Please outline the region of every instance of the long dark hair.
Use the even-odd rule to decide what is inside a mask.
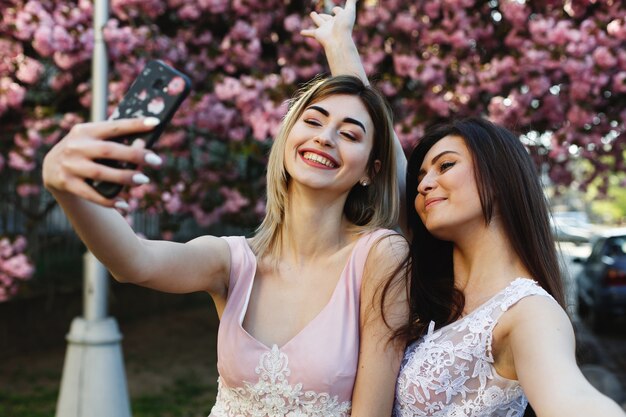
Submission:
[[[455,321],[460,317],[464,306],[464,296],[454,285],[452,252],[454,244],[436,238],[428,232],[414,208],[414,201],[417,195],[418,173],[428,150],[444,136],[455,135],[463,138],[473,157],[474,171],[485,223],[489,224],[496,213],[500,215],[505,233],[516,253],[533,278],[563,306],[565,305],[563,288],[554,241],[549,224],[549,210],[535,165],[517,136],[506,129],[481,118],[468,118],[436,126],[428,130],[413,150],[408,162],[407,181],[407,222],[412,235],[407,273],[410,279],[409,290],[410,315],[408,323],[396,332],[396,336],[411,342],[422,336],[430,321],[434,321],[437,328]]]

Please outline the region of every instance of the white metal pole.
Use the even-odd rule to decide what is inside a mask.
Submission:
[[[83,258],[83,317],[74,318],[67,338],[68,343],[56,413],[56,417],[131,417],[130,406],[120,342],[122,337],[115,319],[107,316],[108,274],[105,267],[88,251]],[[102,30],[109,17],[109,9],[108,0],[94,0],[94,46],[92,66],[92,100],[91,117],[92,121],[101,121],[106,119],[107,113],[108,78],[108,67],[106,45],[103,38]]]

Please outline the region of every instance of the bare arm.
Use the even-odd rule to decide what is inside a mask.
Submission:
[[[150,130],[151,126],[145,125],[141,119],[129,119],[77,125],[45,156],[43,167],[43,177],[46,188],[51,192],[65,212],[79,236],[91,251],[111,272],[118,281],[130,282],[163,291],[180,293],[196,291],[207,291],[215,295],[225,295],[230,262],[230,254],[226,242],[216,237],[201,237],[185,244],[162,241],[151,241],[139,238],[120,214],[111,207],[116,206],[116,200],[104,198],[85,182],[86,178],[137,186],[148,178],[137,176],[148,160],[159,166],[159,157],[141,146],[128,146],[106,140],[107,138]],[[117,169],[95,162],[96,159],[112,159],[137,164],[137,169]]]
[[[594,415],[606,417],[622,417],[626,415],[617,404],[596,390],[584,377],[577,366],[575,356],[575,338],[571,323],[565,312],[551,300],[541,297],[531,297],[520,302],[520,307],[511,323],[509,341],[514,362],[514,367],[521,385],[534,410],[539,417],[586,417]]]
[[[316,28],[302,30],[302,35],[316,39],[323,47],[332,75],[354,75],[361,79],[367,85],[370,85],[357,48],[352,37],[352,33],[356,17],[356,0],[347,0],[344,9],[338,6],[333,8],[333,15],[323,14],[312,12],[311,16]],[[406,218],[406,178],[407,162],[405,154],[399,139],[394,131],[394,147],[396,159],[398,183],[400,199],[400,226],[404,234],[407,235]]]
[[[392,331],[405,322],[408,314],[408,306],[406,298],[406,287],[401,273],[397,274],[397,270],[408,250],[406,242],[401,236],[396,235],[384,238],[373,247],[368,257],[363,278],[361,300],[361,335],[357,375],[352,400],[352,417],[371,417],[390,416],[392,411],[396,381],[405,346],[400,342],[391,339]],[[390,279],[394,280],[384,304],[386,324],[381,313],[381,298],[383,286]]]

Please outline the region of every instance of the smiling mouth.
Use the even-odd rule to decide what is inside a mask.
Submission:
[[[306,160],[318,163],[330,168],[334,168],[337,167],[337,164],[327,158],[324,157],[318,154],[311,152],[303,152],[302,157]]]
[[[433,199],[426,202],[424,206],[424,210],[426,210],[435,205],[445,200],[446,199],[440,198],[436,198],[438,199]]]

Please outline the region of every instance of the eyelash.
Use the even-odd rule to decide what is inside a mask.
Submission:
[[[352,141],[356,141],[359,139],[350,133],[345,131],[340,131],[340,134],[348,139],[348,140]],[[314,126],[322,126],[322,124],[318,121],[314,119],[304,119],[303,121],[307,124]]]
[[[449,169],[455,165],[455,162],[445,161],[446,162],[442,162],[439,167],[441,173]]]
[[[454,166],[456,163],[457,162],[446,161],[439,163],[439,172],[442,173],[443,173]],[[417,184],[419,185],[423,178],[423,175],[422,178],[418,178]]]

